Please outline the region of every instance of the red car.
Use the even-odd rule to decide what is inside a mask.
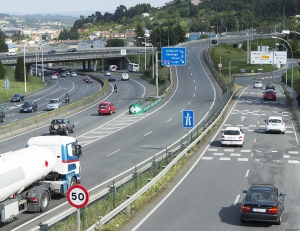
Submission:
[[[266,100],[275,100],[276,102],[276,92],[274,90],[268,89],[270,90],[265,90],[267,91],[263,92],[263,99]]]
[[[114,113],[116,113],[116,109],[115,105],[111,102],[100,102],[100,104],[98,106],[98,115],[105,114],[110,114],[110,115]]]
[[[87,77],[89,78],[86,78],[86,83],[92,83],[93,81],[91,77]]]
[[[55,72],[54,70],[53,75],[58,75],[59,74],[56,70]]]

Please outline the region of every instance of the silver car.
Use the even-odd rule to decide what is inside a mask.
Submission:
[[[272,132],[281,132],[279,133],[284,134],[286,129],[285,124],[282,117],[276,116],[270,116],[267,120],[265,120],[266,123],[265,128],[265,133]]]
[[[47,111],[49,111],[57,109],[61,107],[62,105],[62,101],[61,103],[60,99],[50,99],[50,101],[47,105]]]
[[[253,88],[261,88],[262,90],[262,82],[260,81],[255,81],[253,84]]]

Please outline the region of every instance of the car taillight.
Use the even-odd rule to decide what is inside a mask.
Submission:
[[[281,124],[284,125],[284,124],[283,120]]]
[[[223,136],[222,134],[222,138],[225,138],[224,134]]]
[[[242,136],[239,136],[239,139],[242,139]]]
[[[278,208],[277,207],[273,207],[269,209],[268,208],[268,213],[275,214],[279,213],[278,212]]]
[[[37,202],[38,200],[38,198],[30,198],[30,201],[33,202]]]
[[[243,205],[242,208],[242,212],[250,212],[251,211],[250,207]]]
[[[269,123],[267,120],[266,124],[268,125]]]

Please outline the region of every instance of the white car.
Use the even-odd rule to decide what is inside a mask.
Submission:
[[[228,127],[221,131],[222,133],[221,140],[221,144],[222,146],[229,145],[237,145],[241,147],[243,147],[244,141],[244,137],[245,137],[244,133],[246,132],[242,131],[240,127]]]
[[[50,101],[47,105],[47,111],[54,110],[60,108],[62,105],[61,101],[59,100],[61,99],[50,99]]]
[[[75,72],[71,72],[71,77],[76,77],[77,75],[77,73]]]
[[[263,85],[261,81],[255,81],[253,84],[253,88],[261,88],[262,90],[262,85]]]
[[[129,74],[127,73],[122,73],[121,75],[121,79],[122,81],[125,80],[129,80]]]
[[[107,71],[105,72],[105,76],[111,76],[111,72]]]
[[[57,75],[53,75],[52,74],[51,79],[57,79]]]
[[[264,121],[266,122],[265,129],[265,133],[272,132],[281,132],[279,133],[284,134],[286,129],[285,124],[285,123],[282,118],[283,117],[275,116],[271,116],[266,120]]]
[[[16,52],[9,52],[8,51],[7,56],[16,56]]]

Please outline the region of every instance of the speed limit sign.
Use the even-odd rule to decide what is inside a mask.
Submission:
[[[67,199],[70,205],[74,207],[79,209],[85,207],[87,204],[89,200],[89,195],[87,189],[81,185],[77,184],[69,188],[69,189],[67,192]]]
[[[221,68],[222,68],[223,64],[220,62],[219,64],[218,62],[218,67]]]

